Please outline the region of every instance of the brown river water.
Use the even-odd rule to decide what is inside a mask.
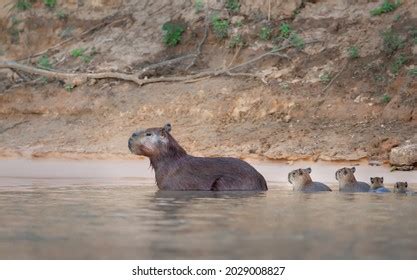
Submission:
[[[158,192],[148,161],[116,161],[0,160],[0,259],[417,259],[417,195],[379,194],[346,194],[338,192],[334,172],[344,164],[303,163],[287,164],[264,162],[253,163],[269,182],[269,192]],[[292,169],[311,166],[313,180],[328,183],[335,192],[306,194],[292,192],[286,175]],[[369,176],[384,176],[387,187],[391,189],[395,181],[408,181],[411,189],[417,191],[417,172],[389,172],[388,167],[374,167],[359,165],[355,174],[358,180],[369,181]]]

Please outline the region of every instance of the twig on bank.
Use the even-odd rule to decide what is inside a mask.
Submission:
[[[342,68],[333,78],[327,85],[323,90],[322,93],[324,94],[327,90],[340,75],[345,69],[347,67],[348,63],[347,61],[344,66]]]
[[[209,12],[208,3],[206,3],[205,16],[205,28],[203,37],[197,46],[196,53],[195,51],[194,57],[192,61],[185,69],[187,71],[193,66],[195,65],[196,61],[201,54],[202,50],[202,47],[206,40],[208,36],[209,28]]]

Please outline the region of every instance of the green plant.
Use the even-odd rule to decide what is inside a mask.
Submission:
[[[56,6],[57,0],[43,0],[44,5],[51,9],[52,9]]]
[[[416,27],[412,29],[411,28],[410,33],[411,37],[413,42],[413,44],[417,44],[417,27]]]
[[[225,6],[227,10],[231,12],[235,12],[235,13],[239,11],[240,7],[240,4],[238,0],[226,0]]]
[[[79,48],[73,49],[70,53],[71,56],[75,58],[80,58],[83,62],[87,63],[92,62],[90,61],[94,58],[92,56],[96,54],[96,49],[93,47],[89,54],[86,54],[86,49],[84,48]]]
[[[392,31],[393,30],[388,30],[383,32],[382,31],[381,35],[383,39],[383,51],[389,55],[392,55],[394,52],[403,47],[404,43],[400,36]]]
[[[396,75],[405,63],[406,63],[407,59],[406,57],[401,54],[395,58],[394,62],[391,66],[391,72]]]
[[[15,5],[16,9],[20,11],[24,11],[30,9],[32,6],[30,2],[26,0],[18,0]]]
[[[291,34],[292,30],[290,25],[286,23],[281,23],[279,28],[280,34],[283,38],[289,38],[290,34]]]
[[[38,59],[37,66],[40,68],[48,70],[53,68],[52,67],[52,66],[47,55],[44,55],[42,56]]]
[[[71,56],[76,58],[82,56],[84,53],[86,49],[84,48],[75,48],[77,49],[73,49],[70,53]]]
[[[75,87],[75,85],[71,83],[67,83],[64,85],[64,89],[68,92],[71,92]]]
[[[409,68],[408,75],[409,75],[413,77],[417,77],[417,67],[415,67],[410,69]]]
[[[271,27],[265,26],[261,28],[259,32],[259,38],[264,41],[266,41],[270,39],[272,34],[272,29],[270,28]]]
[[[391,97],[387,94],[385,93],[381,98],[381,102],[385,104],[389,103],[391,101]]]
[[[322,83],[327,85],[331,80],[331,76],[330,73],[326,72],[322,72],[324,73],[320,74],[319,78]]]
[[[402,15],[398,14],[394,17],[394,21],[399,21],[401,18],[401,16]]]
[[[236,21],[234,25],[235,25],[235,27],[239,28],[243,26],[243,20],[240,20]]]
[[[21,31],[18,26],[22,21],[18,19],[14,16],[13,15],[11,19],[12,23],[11,25],[7,30],[8,33],[11,37],[11,43],[14,44],[18,44],[20,40],[20,33]]]
[[[204,8],[204,4],[203,0],[195,0],[194,7],[195,7],[195,11],[196,13],[200,13],[203,9]]]
[[[227,37],[228,35],[229,24],[228,20],[225,20],[221,19],[216,15],[214,16],[213,16],[211,21],[212,23],[213,31],[215,35],[218,39],[222,39]]]
[[[68,18],[68,14],[63,10],[59,10],[56,14],[57,18],[60,20],[64,20]]]
[[[175,46],[181,41],[183,32],[185,31],[185,29],[182,25],[169,22],[167,22],[162,26],[163,34],[163,43],[167,46]]]
[[[394,3],[388,0],[384,0],[380,6],[376,8],[371,10],[370,13],[373,16],[381,15],[382,14],[391,12],[397,9],[401,4],[401,2],[399,1],[397,1]]]
[[[303,38],[298,35],[297,33],[293,32],[292,32],[289,37],[289,40],[292,46],[299,50],[303,49],[305,45]]]
[[[229,48],[232,48],[241,47],[245,44],[244,43],[242,36],[239,34],[237,34],[232,36],[229,42]]]
[[[350,46],[348,49],[348,53],[350,58],[353,59],[359,58],[359,51],[358,47],[354,46]]]

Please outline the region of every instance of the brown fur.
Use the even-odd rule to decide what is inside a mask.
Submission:
[[[263,176],[259,173],[249,164],[239,159],[227,157],[208,158],[204,157],[196,157],[189,155],[185,151],[170,134],[171,126],[168,124],[160,128],[151,128],[136,132],[130,137],[128,146],[132,153],[149,157],[152,166],[155,172],[155,176],[157,185],[161,190],[203,190],[207,191],[240,190],[267,190],[267,185]]]
[[[342,192],[369,192],[370,188],[370,187],[367,183],[363,182],[358,182],[355,177],[353,172],[357,171],[355,167],[349,168],[344,167],[336,171],[335,176],[339,183],[339,190]]]
[[[304,169],[298,169],[291,171],[288,175],[288,180],[293,186],[294,191],[309,192],[328,191],[332,191],[329,187],[322,183],[318,182],[313,182],[310,176],[311,170],[312,172],[311,168],[308,168]]]
[[[407,193],[407,191],[408,183],[406,182],[396,182],[394,186],[394,193]]]
[[[379,188],[384,187],[383,182],[383,177],[370,177],[371,187],[372,190],[375,190]]]

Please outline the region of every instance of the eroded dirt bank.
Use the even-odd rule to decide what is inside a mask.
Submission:
[[[406,1],[393,12],[376,17],[370,16],[369,11],[379,3],[363,3],[359,1],[347,6],[341,1],[319,1],[315,3],[296,1],[281,12],[273,11],[271,22],[267,21],[262,5],[255,9],[250,1],[242,1],[241,12],[227,14],[220,4],[208,2],[230,21],[229,39],[219,41],[210,31],[201,56],[190,71],[195,72],[243,63],[277,46],[273,40],[267,41],[258,39],[259,29],[266,25],[277,31],[282,22],[288,22],[306,43],[303,49],[289,48],[282,52],[283,56],[267,58],[242,69],[249,73],[261,76],[263,81],[248,77],[214,77],[183,82],[150,84],[140,87],[130,82],[114,80],[92,80],[68,90],[61,81],[41,80],[34,82],[21,73],[7,70],[2,71],[0,101],[0,157],[132,158],[127,148],[127,138],[139,127],[159,126],[169,121],[173,126],[173,134],[189,152],[199,155],[229,155],[241,157],[293,160],[369,160],[388,161],[391,148],[407,143],[417,143],[417,81],[410,71],[415,68],[417,48],[415,44],[416,6],[413,1]],[[47,10],[36,6],[30,11],[3,15],[2,29],[10,30],[11,16],[21,17],[24,26],[20,33],[21,44],[16,44],[13,33],[0,38],[4,46],[1,60],[15,60],[38,52],[61,41],[63,31],[71,27],[74,34],[79,34],[109,15],[130,11],[128,20],[121,24],[109,25],[81,41],[77,40],[49,53],[49,58],[54,69],[76,72],[120,71],[130,73],[149,64],[193,52],[204,31],[204,15],[195,12],[193,3],[179,1],[168,5],[163,1],[151,4],[139,1],[98,6],[88,15],[79,7],[62,6],[68,13],[67,21],[58,20]],[[168,48],[161,43],[161,25],[165,22],[178,20],[186,23],[187,28],[180,45]],[[403,42],[401,48],[390,54],[384,53],[384,40],[380,33],[392,29]],[[149,77],[187,74],[188,61],[179,65],[166,67],[147,73]],[[89,62],[84,63],[70,55],[72,49],[80,47],[96,51]],[[230,48],[230,39],[241,33],[245,41],[244,48]],[[359,58],[352,59],[346,50],[353,45],[359,48]],[[33,35],[50,29],[47,42]],[[401,56],[407,58],[394,74],[392,68]],[[38,58],[26,60],[31,65],[38,64]],[[45,24],[45,19],[50,19],[52,24]]]

